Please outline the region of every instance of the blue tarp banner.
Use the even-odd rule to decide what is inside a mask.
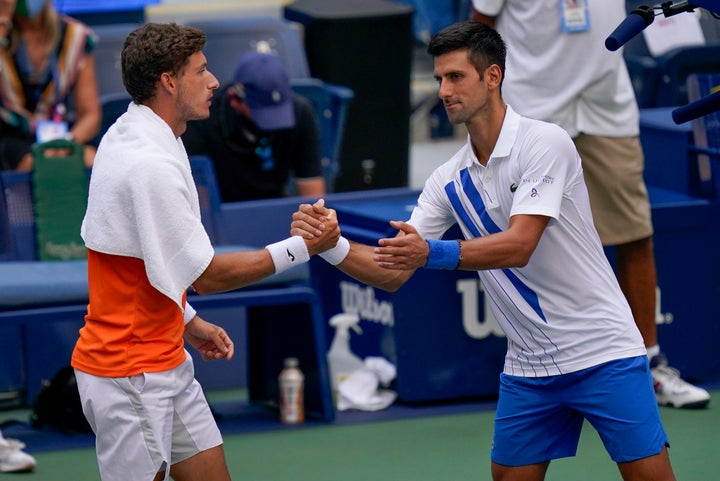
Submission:
[[[57,10],[66,14],[91,13],[101,13],[119,11],[140,10],[149,5],[160,3],[160,0],[54,0],[54,5]]]
[[[396,3],[400,3],[412,6],[415,10],[413,17],[413,33],[416,40],[426,45],[432,36],[443,28],[457,21],[468,19],[471,0],[392,0]]]

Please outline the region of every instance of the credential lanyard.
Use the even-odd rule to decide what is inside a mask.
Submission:
[[[561,19],[561,31],[564,33],[572,33],[589,31],[590,26],[590,19],[587,4],[588,0],[558,0]]]

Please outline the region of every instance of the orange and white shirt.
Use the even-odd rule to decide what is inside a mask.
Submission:
[[[80,232],[88,250],[88,277],[90,300],[84,326],[73,354],[72,365],[85,372],[105,377],[123,377],[145,372],[160,372],[176,367],[185,359],[182,337],[187,290],[209,265],[214,255],[214,250],[202,225],[197,192],[186,153],[182,143],[165,121],[146,106],[131,103],[127,111],[110,128],[99,145],[91,177],[87,209]]]
[[[88,250],[88,273],[90,301],[84,327],[80,331],[80,336],[72,356],[72,366],[93,375],[108,377],[124,377],[146,372],[158,372],[173,369],[185,360],[183,337],[184,327],[183,312],[170,298],[162,294],[149,283],[142,259],[101,253]]]

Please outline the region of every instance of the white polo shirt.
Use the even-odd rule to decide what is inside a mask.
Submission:
[[[426,183],[409,221],[424,238],[438,239],[457,221],[466,239],[489,235],[508,228],[510,216],[518,214],[544,215],[552,218],[528,264],[523,267],[479,271],[486,297],[498,322],[509,340],[504,370],[506,374],[527,377],[549,376],[572,372],[615,359],[645,355],[644,343],[604,252],[594,226],[579,157],[568,134],[556,125],[520,117],[509,105],[499,138],[486,168],[479,163],[468,141],[450,160],[435,170]]]
[[[624,0],[587,0],[589,24],[588,31],[568,33],[562,31],[560,0],[473,0],[474,8],[485,15],[497,16],[496,27],[507,44],[506,74],[502,88],[503,98],[524,116],[556,123],[561,126],[573,137],[580,133],[608,136],[634,136],[639,134],[639,113],[631,82],[621,51],[609,52],[604,45],[605,39],[619,25],[626,15]]]

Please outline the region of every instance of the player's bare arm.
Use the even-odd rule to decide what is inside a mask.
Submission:
[[[473,239],[468,241],[462,240],[460,246],[460,258],[456,268],[464,270],[481,270],[523,266],[527,264],[539,241],[550,218],[545,216],[529,215],[516,215],[511,217],[508,229],[499,233]],[[391,226],[399,231],[399,235],[393,238],[384,238],[379,240],[379,246],[374,249],[374,259],[382,268],[397,270],[412,270],[426,266],[430,253],[428,244],[411,225],[400,221],[390,221]]]

